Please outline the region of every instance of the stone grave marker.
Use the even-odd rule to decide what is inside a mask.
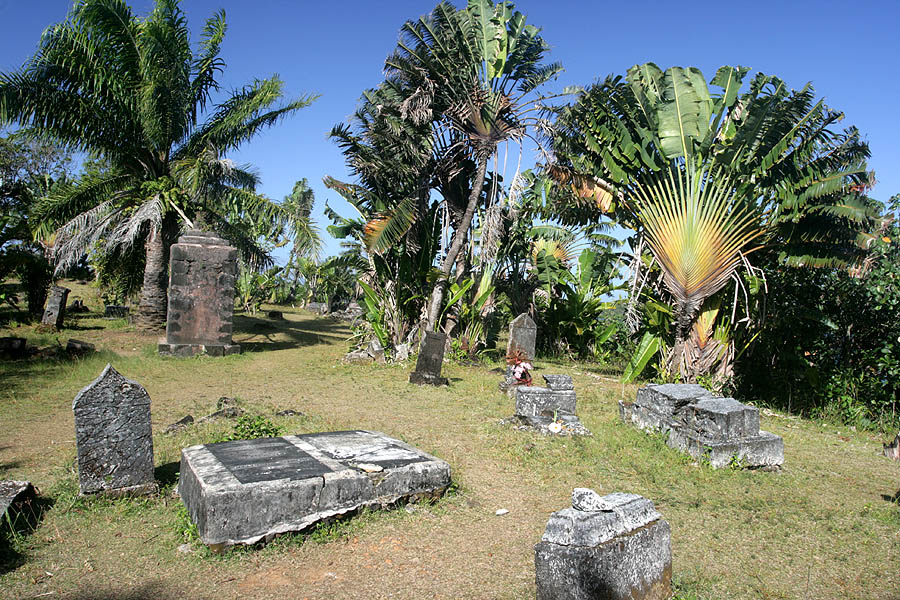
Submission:
[[[240,346],[232,343],[235,279],[237,272],[237,250],[215,234],[191,229],[171,247],[166,340],[158,345],[159,353],[178,356],[190,356],[205,353],[211,356],[221,356],[240,353]]]
[[[535,547],[537,600],[665,600],[671,596],[672,558],[669,525],[656,510],[651,501],[636,494],[614,493],[602,497],[591,489],[577,488],[573,491],[573,506],[551,514],[541,541]]]
[[[43,326],[53,327],[57,329],[62,329],[65,316],[67,299],[71,289],[59,286],[52,286],[49,293],[47,303],[42,318],[41,322]]]
[[[302,530],[321,520],[365,507],[389,506],[399,501],[439,497],[450,483],[450,468],[447,463],[398,440],[373,431],[341,431],[200,445],[183,449],[178,491],[204,543],[212,546],[254,543],[283,532]]]
[[[507,395],[515,399],[515,414],[512,418],[504,420],[505,423],[519,423],[519,429],[532,429],[544,434],[565,435],[592,435],[576,415],[576,396],[572,377],[567,375],[548,375],[543,376],[547,387],[519,385],[508,388]]]
[[[507,348],[507,356],[511,356],[517,352],[519,352],[532,361],[535,356],[537,326],[527,313],[523,313],[510,322],[509,338]]]
[[[715,468],[727,467],[736,461],[747,467],[778,468],[785,460],[782,437],[760,430],[759,409],[730,398],[716,397],[697,384],[650,384],[638,390],[635,403],[619,402],[621,418],[644,430],[660,431],[667,434],[667,444],[689,454],[695,458],[707,460]]]
[[[11,528],[15,533],[21,526],[31,525],[35,510],[32,504],[36,499],[36,494],[33,486],[29,481],[0,480],[0,529]],[[0,535],[0,545],[7,536]]]
[[[442,367],[446,341],[445,333],[428,331],[424,334],[417,359],[415,371],[409,374],[409,382],[421,385],[426,384],[438,386],[443,385],[448,385],[448,379],[441,376]]]
[[[151,426],[150,397],[141,385],[124,377],[108,364],[98,378],[78,393],[73,402],[80,490],[82,494],[101,492],[113,495],[154,493],[157,489],[154,477],[153,447]]]
[[[127,318],[129,315],[129,307],[124,305],[105,305],[104,310],[104,318],[112,319],[119,318]]]

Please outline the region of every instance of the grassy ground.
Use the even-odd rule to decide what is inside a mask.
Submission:
[[[13,541],[14,553],[0,570],[0,598],[141,599],[210,598],[521,598],[534,596],[533,546],[539,539],[550,513],[569,504],[572,487],[634,492],[651,498],[671,525],[675,576],[680,598],[900,598],[900,465],[881,457],[878,437],[766,411],[762,428],[784,437],[786,466],[782,473],[712,470],[667,448],[660,438],[644,434],[618,422],[616,401],[634,397],[636,386],[624,386],[588,365],[537,361],[541,370],[574,375],[580,417],[595,436],[584,439],[545,438],[505,428],[497,423],[512,412],[512,403],[495,389],[500,376],[486,367],[445,366],[450,388],[417,388],[405,382],[412,365],[340,365],[348,331],[341,324],[287,309],[285,322],[268,321],[263,315],[237,317],[235,338],[247,352],[228,358],[170,359],[155,354],[156,337],[137,334],[123,321],[106,321],[87,314],[60,335],[40,335],[25,327],[0,330],[0,335],[20,335],[46,348],[72,337],[97,344],[100,352],[83,359],[62,358],[49,351],[44,358],[0,362],[0,478],[30,480],[40,489],[45,509],[36,530]],[[236,397],[249,412],[264,415],[290,433],[358,428],[379,430],[447,460],[453,468],[454,490],[436,505],[371,513],[318,528],[309,535],[283,536],[266,547],[212,555],[194,541],[188,554],[177,549],[193,539],[183,508],[173,492],[181,446],[209,441],[230,431],[228,422],[193,426],[177,434],[162,434],[164,427],[189,413],[198,418],[213,411],[219,396]],[[157,475],[164,488],[158,497],[114,501],[78,497],[71,402],[76,393],[99,374],[107,362],[145,386],[151,395]],[[100,310],[88,287],[72,290]],[[275,417],[282,408],[302,411],[306,416]]]

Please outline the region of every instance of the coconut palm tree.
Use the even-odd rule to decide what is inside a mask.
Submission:
[[[662,283],[674,303],[676,328],[673,349],[668,358],[669,369],[690,381],[718,366],[717,360],[732,357],[725,345],[710,347],[719,302],[708,303],[746,264],[748,254],[759,250],[779,253],[784,264],[831,265],[852,261],[858,248],[852,244],[871,216],[861,192],[868,180],[865,163],[869,151],[853,127],[837,133],[831,128],[842,116],[815,99],[811,86],[792,92],[779,78],[758,74],[745,92],[740,92],[747,68],[722,66],[710,83],[722,90],[712,95],[702,73],[693,67],[662,70],[650,63],[631,68],[625,80],[613,76],[588,90],[574,105],[559,110],[553,140],[556,163],[548,167],[574,206],[575,220],[588,220],[603,212],[613,212],[619,221],[639,233],[638,254],[645,243],[662,272]]]
[[[211,102],[225,64],[219,55],[226,29],[225,14],[221,10],[206,21],[197,50],[191,48],[186,20],[177,0],[158,0],[147,18],[137,18],[122,0],[79,0],[63,23],[51,26],[41,38],[38,50],[21,71],[0,75],[0,122],[15,122],[33,128],[75,149],[107,160],[111,167],[107,172],[85,178],[44,199],[35,213],[42,226],[39,230],[53,245],[59,269],[77,260],[91,247],[106,251],[143,242],[145,249],[144,277],[137,322],[144,329],[160,329],[166,321],[167,251],[182,225],[192,226],[197,218],[235,243],[249,262],[267,260],[267,256],[241,224],[251,221],[250,231],[275,230],[289,218],[279,206],[254,192],[258,177],[247,167],[234,164],[225,154],[313,100],[310,96],[280,104],[283,85],[278,77],[257,80],[216,105]]]
[[[440,262],[439,272],[427,307],[426,326],[432,330],[437,323],[451,272],[467,239],[479,201],[483,197],[489,162],[502,142],[519,140],[530,135],[528,114],[532,107],[527,103],[530,93],[561,71],[560,64],[540,65],[547,47],[535,26],[526,25],[524,15],[513,11],[513,5],[505,1],[496,5],[489,0],[470,0],[466,8],[459,11],[447,3],[440,3],[429,16],[404,23],[396,51],[386,60],[386,80],[382,87],[391,91],[399,101],[394,108],[409,127],[428,127],[428,146],[436,158],[431,164],[436,168],[431,177],[423,178],[444,194],[453,217],[453,236]],[[374,223],[370,230],[374,236],[392,230],[402,234],[405,228],[392,226],[399,212],[404,224],[414,221],[408,211],[399,211]],[[448,198],[461,193],[463,199],[457,212]],[[385,243],[396,237],[387,236]]]

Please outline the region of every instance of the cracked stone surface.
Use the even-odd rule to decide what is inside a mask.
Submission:
[[[450,467],[447,463],[382,433],[370,431],[344,431],[208,444],[183,449],[178,491],[198,529],[201,540],[208,545],[250,544],[278,533],[302,530],[323,519],[368,506],[387,506],[399,501],[440,496],[450,483]]]
[[[551,514],[543,538],[535,547],[537,600],[571,600],[608,599],[621,600],[666,599],[671,593],[672,562],[669,525],[656,510],[651,501],[638,495],[618,492],[602,496],[585,487],[573,490],[573,506]]]
[[[150,397],[141,385],[124,377],[108,364],[98,378],[79,392],[73,402],[80,490],[82,494],[99,492],[116,493],[153,493],[156,489],[151,424]]]

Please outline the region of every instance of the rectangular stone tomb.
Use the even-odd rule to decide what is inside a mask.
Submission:
[[[527,417],[536,416],[556,417],[560,415],[576,415],[576,395],[573,389],[568,390],[556,391],[550,388],[535,386],[517,386],[514,390],[516,403],[515,408],[516,415]]]
[[[451,482],[449,464],[400,441],[374,431],[344,431],[218,443],[185,448],[182,453],[178,491],[204,543],[211,545],[250,544],[283,532],[303,530],[320,520],[368,506],[387,506],[398,501],[440,496]]]
[[[590,489],[576,489],[573,494],[573,506],[553,513],[548,522],[542,540],[535,547],[536,596],[538,600],[664,600],[671,595],[672,559],[669,526],[650,500],[634,494],[616,493],[601,497]]]
[[[759,429],[760,423],[758,409],[731,398],[716,398],[697,384],[646,385],[639,390],[635,403],[620,402],[620,415],[624,421],[629,422],[644,430],[657,430],[668,434],[667,445],[685,452],[696,458],[708,460],[713,467],[720,468],[737,462],[747,467],[775,467],[784,463],[783,438]]]

